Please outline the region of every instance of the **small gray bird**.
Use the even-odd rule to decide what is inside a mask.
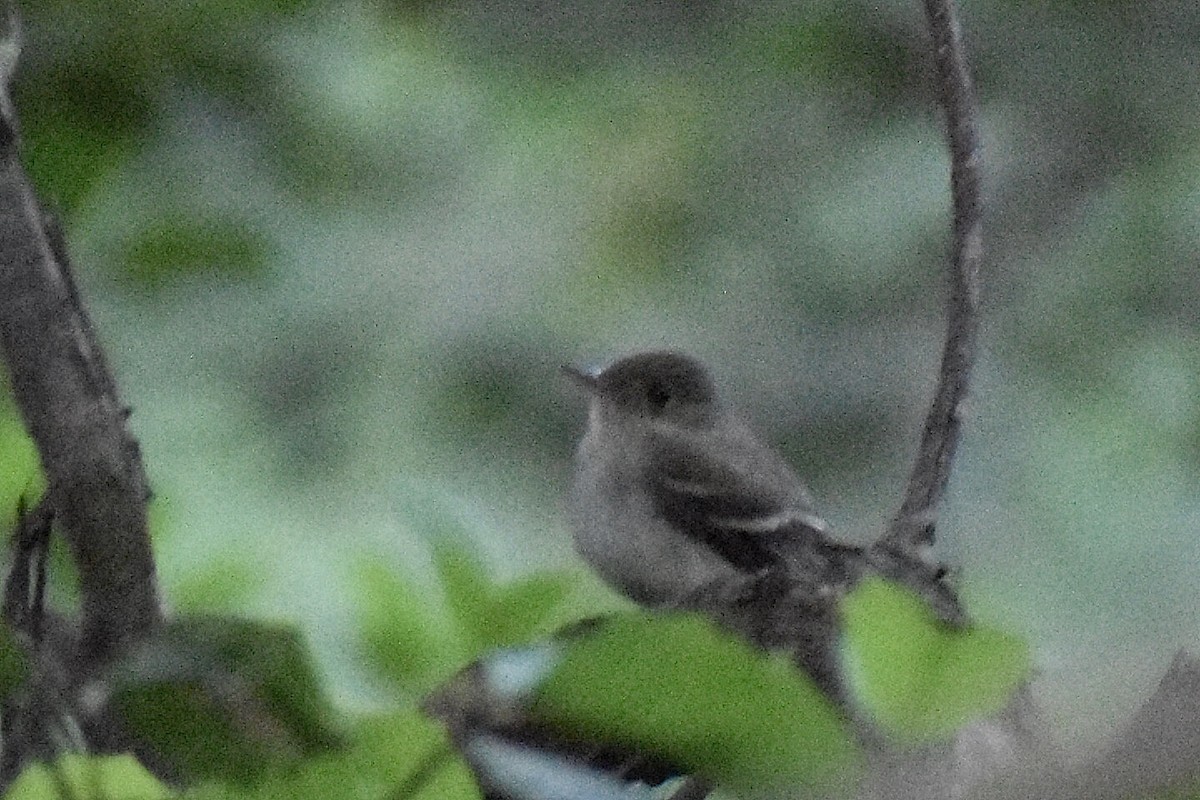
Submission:
[[[609,583],[639,603],[654,606],[677,604],[717,581],[733,581],[762,574],[803,552],[806,558],[825,547],[834,552],[843,546],[826,539],[827,524],[813,511],[807,491],[794,471],[771,449],[760,441],[738,415],[721,403],[707,370],[695,359],[673,352],[648,352],[627,356],[598,371],[563,369],[589,393],[589,427],[578,449],[575,477],[568,504],[577,549],[583,558]]]

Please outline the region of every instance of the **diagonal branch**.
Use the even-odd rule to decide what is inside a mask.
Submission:
[[[935,56],[940,99],[946,115],[946,133],[951,159],[951,181],[953,212],[953,244],[949,270],[948,327],[937,389],[926,420],[924,432],[901,507],[891,526],[877,545],[914,558],[933,542],[938,511],[949,478],[960,435],[971,370],[975,356],[978,321],[978,274],[982,256],[981,154],[977,106],[953,0],[924,0]]]
[[[55,518],[59,520],[79,572],[82,610],[82,635],[79,667],[87,672],[158,622],[161,615],[146,519],[147,486],[137,444],[126,427],[126,413],[74,284],[62,237],[41,206],[20,161],[17,118],[8,93],[18,45],[16,15],[6,3],[7,21],[0,44],[0,347],[9,370],[13,393],[40,455]]]

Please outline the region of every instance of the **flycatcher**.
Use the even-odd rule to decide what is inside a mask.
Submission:
[[[577,551],[601,577],[635,601],[651,606],[676,604],[717,581],[732,581],[757,575],[802,553],[844,547],[826,539],[827,524],[813,510],[807,489],[783,459],[757,438],[736,412],[723,405],[705,368],[695,359],[673,352],[645,352],[625,357],[598,371],[563,368],[589,395],[588,431],[579,445],[574,483],[568,503]]]

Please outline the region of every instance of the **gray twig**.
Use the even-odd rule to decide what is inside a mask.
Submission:
[[[20,161],[17,117],[9,97],[8,80],[18,47],[16,18],[10,7],[0,46],[5,68],[0,71],[0,345],[9,370],[14,397],[39,452],[48,483],[50,501],[78,568],[81,594],[82,634],[76,668],[86,674],[155,625],[161,616],[146,515],[148,491],[137,444],[126,426],[127,416],[74,283],[62,238],[39,202]]]
[[[878,544],[891,551],[918,558],[933,541],[938,511],[949,477],[960,436],[966,396],[975,355],[978,320],[978,273],[982,258],[981,153],[977,106],[953,0],[924,0],[934,50],[940,98],[946,117],[946,133],[951,159],[951,181],[953,212],[953,242],[950,262],[947,333],[937,389],[926,420],[923,436],[900,511]]]

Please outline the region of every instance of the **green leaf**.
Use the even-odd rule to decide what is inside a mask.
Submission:
[[[430,591],[422,591],[375,562],[367,562],[359,569],[361,621],[360,632],[367,658],[385,675],[405,689],[424,692],[451,675],[462,663],[491,649],[522,642],[539,633],[546,633],[547,621],[555,617],[574,587],[571,577],[559,574],[536,575],[501,586],[494,585],[479,559],[469,549],[460,544],[438,539],[433,546],[433,558],[449,614],[430,599]]]
[[[424,691],[450,675],[466,658],[467,648],[455,627],[449,623],[430,600],[429,595],[378,563],[372,561],[363,563],[358,572],[360,619],[359,630],[366,659],[384,676],[406,689]]]
[[[573,590],[570,576],[562,573],[541,573],[502,586],[497,589],[491,603],[484,611],[484,622],[482,634],[487,638],[487,647],[499,647],[511,645],[527,640],[542,630],[542,624],[556,613]]]
[[[201,569],[177,582],[172,593],[173,606],[182,612],[195,613],[232,611],[246,606],[250,599],[261,584],[254,567],[247,561],[218,556],[205,563]]]
[[[26,652],[17,640],[15,632],[6,621],[0,621],[0,697],[6,697],[20,685],[27,678],[29,665]]]
[[[857,772],[860,754],[839,712],[805,674],[784,658],[765,655],[696,615],[655,616],[631,614],[609,617],[590,632],[567,642],[562,658],[538,692],[531,709],[534,718],[569,736],[634,748],[655,755],[687,771],[701,773],[743,796],[761,795],[787,787],[833,788],[844,785]]]
[[[402,785],[413,789],[412,798],[463,798],[467,800],[477,800],[479,792],[475,779],[469,768],[457,758],[442,726],[414,709],[409,709],[395,714],[370,718],[356,726],[355,740],[346,758],[363,774],[377,775],[394,787]]]
[[[1193,782],[1178,786],[1165,787],[1139,796],[1145,800],[1200,800],[1200,786]]]
[[[172,792],[147,771],[132,755],[93,757],[70,754],[51,764],[35,763],[28,766],[22,771],[4,796],[8,800],[56,800],[63,797],[86,798],[119,798],[123,800],[158,800],[172,796]]]
[[[271,772],[299,763],[304,757],[327,751],[339,744],[329,710],[299,635],[293,628],[228,618],[186,618],[170,623],[150,639],[136,646],[112,671],[113,702],[131,733],[151,746],[170,763],[191,777],[212,777],[242,783],[255,782]]]
[[[308,759],[296,769],[286,774],[274,774],[255,789],[255,796],[261,798],[287,798],[291,800],[324,800],[347,797],[372,798],[396,797],[477,800],[479,796],[469,769],[458,759],[441,726],[411,709],[392,714],[373,716],[356,722],[350,743],[344,750]],[[397,792],[401,786],[408,792]]]
[[[481,560],[465,545],[446,538],[437,538],[432,541],[433,558],[436,571],[440,579],[447,603],[458,626],[472,638],[473,655],[485,650],[491,636],[486,621],[488,611],[492,604],[494,592],[493,582]]]
[[[36,448],[26,432],[24,425],[16,410],[0,399],[0,512],[8,520],[21,497],[36,498],[42,494],[45,485]]]
[[[1000,712],[1030,673],[1030,655],[1026,643],[1020,638],[978,625],[956,630],[937,619],[916,594],[885,580],[868,577],[842,601],[843,631],[840,653],[844,674],[854,701],[869,713],[879,728],[899,742],[917,743],[949,737],[966,723]]]
[[[171,215],[157,220],[130,243],[126,261],[126,276],[140,286],[157,288],[191,275],[231,278],[256,277],[265,273],[269,259],[269,246],[262,234],[252,228],[247,220]]]

